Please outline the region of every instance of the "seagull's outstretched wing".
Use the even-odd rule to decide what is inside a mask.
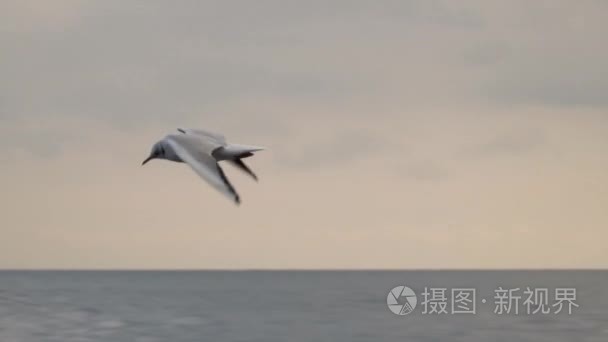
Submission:
[[[226,144],[226,140],[224,136],[220,134],[200,129],[186,129],[178,128],[178,131],[184,134],[198,135],[199,136],[208,139],[214,140],[220,145],[224,145]]]
[[[236,205],[240,203],[240,198],[234,188],[226,177],[223,171],[214,158],[210,153],[214,147],[212,143],[210,147],[203,139],[185,134],[168,135],[166,139],[177,155],[186,163],[191,166],[194,171],[216,189],[231,199],[235,201]]]
[[[258,181],[258,178],[256,174],[239,158],[235,159],[229,160],[229,162],[250,176],[256,181]]]

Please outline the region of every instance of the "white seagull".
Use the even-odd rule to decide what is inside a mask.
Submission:
[[[219,191],[231,199],[238,205],[241,199],[234,188],[226,177],[218,162],[224,160],[228,161],[235,166],[249,175],[257,182],[257,177],[242,160],[253,155],[253,153],[265,149],[261,147],[233,144],[228,144],[224,136],[203,130],[187,129],[178,129],[179,133],[169,134],[153,146],[149,157],[143,161],[142,166],[154,159],[165,159],[170,161],[187,163],[198,175]]]

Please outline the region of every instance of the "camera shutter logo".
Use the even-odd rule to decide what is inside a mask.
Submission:
[[[403,316],[409,314],[415,310],[417,303],[417,296],[413,290],[406,286],[397,286],[391,290],[388,294],[387,299],[387,306],[394,314]]]

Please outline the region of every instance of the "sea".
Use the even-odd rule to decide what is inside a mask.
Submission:
[[[514,341],[558,342],[563,341],[608,342],[608,272],[596,270],[542,271],[477,271],[405,270],[401,271],[0,271],[0,342],[96,342],[100,341],[119,342],[280,341],[461,341],[469,342]]]

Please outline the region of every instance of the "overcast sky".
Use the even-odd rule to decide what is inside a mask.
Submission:
[[[608,209],[608,2],[602,1],[180,1],[39,1],[7,0],[0,2],[0,208],[0,268],[468,268],[607,267]],[[228,165],[223,167],[244,200],[239,208],[202,181],[186,166],[158,160],[140,168],[153,143],[178,127],[204,128],[224,133],[229,141],[269,147],[248,161],[261,179],[257,184]]]

